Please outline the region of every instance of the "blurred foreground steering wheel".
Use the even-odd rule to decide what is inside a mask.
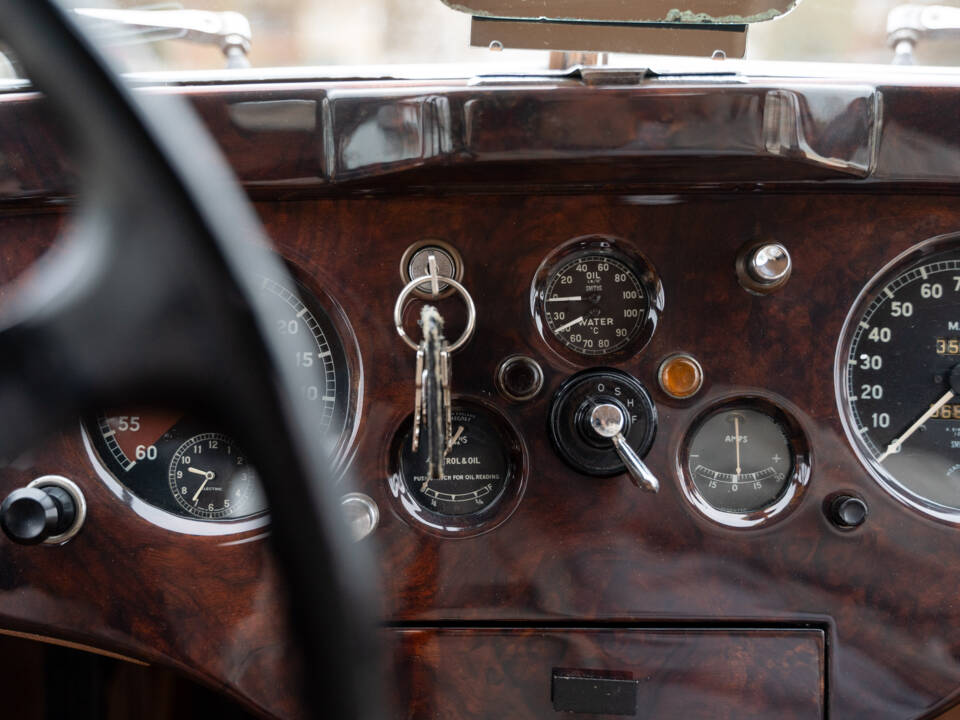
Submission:
[[[250,205],[207,133],[181,99],[130,93],[64,11],[51,0],[0,0],[0,33],[71,132],[79,168],[81,197],[75,223],[54,251],[35,265],[0,311],[0,457],[9,458],[86,411],[121,404],[159,404],[202,413],[230,431],[258,468],[271,508],[273,546],[289,588],[292,628],[304,655],[306,705],[313,715],[340,719],[376,717],[378,698],[369,561],[349,539],[338,509],[324,451],[311,430],[320,425],[315,409],[303,399],[283,358],[290,356],[285,337],[269,331],[269,312],[259,286],[263,275],[282,281],[288,273],[270,247]]]

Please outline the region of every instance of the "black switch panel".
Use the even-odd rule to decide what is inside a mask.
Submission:
[[[590,714],[632,716],[637,713],[637,690],[639,681],[633,679],[632,673],[613,671],[555,668],[552,675],[551,696],[554,709],[559,712],[584,713]]]

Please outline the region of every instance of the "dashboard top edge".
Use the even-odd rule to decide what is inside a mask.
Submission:
[[[156,93],[186,96],[213,133],[238,176],[252,193],[281,195],[285,193],[344,194],[375,192],[475,192],[483,182],[494,182],[504,190],[543,187],[574,191],[638,187],[766,190],[780,187],[808,192],[847,188],[956,191],[955,172],[960,148],[949,123],[960,107],[956,94],[943,87],[796,83],[781,87],[760,84],[692,85],[646,85],[635,88],[574,86],[564,87],[431,86],[381,87],[361,84],[342,87],[292,84],[159,89]],[[38,96],[0,96],[0,201],[39,201],[72,194],[74,181],[64,142]],[[27,166],[13,149],[25,141],[39,154]]]

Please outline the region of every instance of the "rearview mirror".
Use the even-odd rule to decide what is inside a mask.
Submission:
[[[443,0],[450,8],[473,15],[470,44],[481,47],[606,52],[744,57],[747,25],[779,18],[794,9],[801,0],[688,0],[686,9],[678,10],[676,0]]]
[[[744,25],[771,20],[790,12],[801,0],[687,0],[684,10],[677,9],[677,0],[442,0],[445,4],[458,11],[491,18],[576,21],[592,22],[714,24]]]

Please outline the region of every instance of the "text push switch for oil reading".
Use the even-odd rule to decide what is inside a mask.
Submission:
[[[566,381],[557,392],[551,405],[550,418],[551,437],[558,452],[567,463],[584,474],[605,477],[628,472],[633,483],[643,490],[656,493],[660,483],[642,460],[652,445],[656,431],[657,419],[655,406],[643,385],[630,375],[616,370],[596,369],[579,373]]]

